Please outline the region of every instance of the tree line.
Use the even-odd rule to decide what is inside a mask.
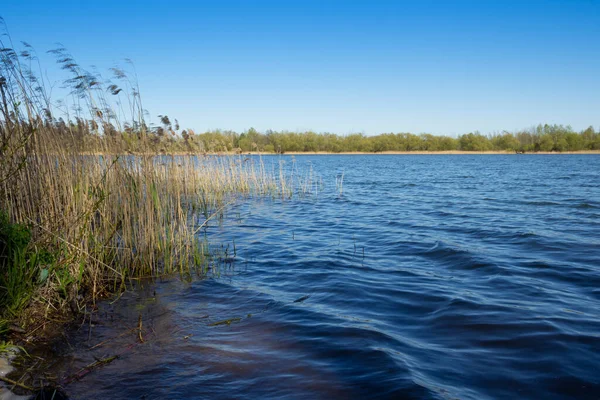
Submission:
[[[159,126],[138,127],[125,125],[120,131],[111,124],[100,126],[92,121],[77,120],[73,122],[66,122],[61,119],[44,122],[48,124],[54,124],[56,129],[69,135],[81,138],[82,150],[93,151],[97,149],[111,148],[117,151],[141,151],[140,131],[150,138],[144,141],[144,150],[160,152],[181,152],[204,153],[233,152],[258,152],[283,154],[287,152],[328,152],[332,153],[353,152],[362,152],[373,153],[397,151],[401,152],[422,151],[468,151],[545,152],[562,152],[600,150],[600,133],[591,126],[584,130],[577,132],[569,126],[546,124],[515,132],[504,132],[485,135],[478,132],[467,133],[456,137],[441,135],[402,133],[386,133],[370,136],[360,133],[341,135],[329,133],[277,131],[270,130],[260,132],[252,128],[240,133],[228,130],[215,130],[198,133],[191,129],[181,129],[177,120],[171,121],[168,116],[161,115]]]

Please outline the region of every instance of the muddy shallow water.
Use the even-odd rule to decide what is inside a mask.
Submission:
[[[116,355],[120,357],[65,386],[72,398],[288,398],[292,399],[343,398],[471,399],[554,398],[598,399],[600,390],[600,155],[471,155],[297,156],[297,164],[311,164],[323,179],[311,196],[288,201],[259,199],[236,203],[221,222],[211,224],[206,234],[213,245],[235,246],[235,257],[208,278],[185,283],[175,277],[127,293],[115,304],[103,303],[91,330],[89,323],[72,332],[54,350],[52,372],[63,380],[96,360]],[[135,330],[141,314],[144,344]]]

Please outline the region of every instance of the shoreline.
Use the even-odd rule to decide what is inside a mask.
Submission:
[[[133,156],[202,156],[229,156],[236,155],[240,156],[247,155],[274,156],[289,155],[293,156],[312,155],[600,155],[600,150],[589,150],[556,152],[530,152],[520,153],[504,151],[472,151],[451,150],[447,151],[395,151],[373,152],[295,152],[275,153],[251,151],[252,152],[184,152],[167,152],[163,153],[157,152],[134,152],[120,153],[98,152],[82,152],[81,155],[100,156],[106,155]]]
[[[579,154],[600,154],[600,150],[591,150],[567,152],[537,152],[519,153],[503,151],[466,151],[453,150],[449,151],[396,151],[374,152],[341,152],[337,153],[329,152],[287,152],[281,155],[544,155]],[[274,153],[263,153],[251,152],[246,154],[278,155]]]

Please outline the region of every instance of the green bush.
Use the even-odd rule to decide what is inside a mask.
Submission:
[[[12,318],[27,304],[36,285],[40,280],[40,273],[39,266],[42,262],[46,263],[51,261],[52,255],[44,250],[38,251],[30,245],[31,241],[31,232],[27,226],[11,223],[6,213],[0,211],[0,318]]]

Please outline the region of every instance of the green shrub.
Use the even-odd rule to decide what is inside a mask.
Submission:
[[[30,229],[25,225],[11,223],[6,213],[0,211],[0,318],[10,318],[15,316],[17,312],[25,306],[29,300],[37,283],[40,279],[39,264],[49,262],[53,257],[47,250],[38,251],[30,246],[31,238]]]

